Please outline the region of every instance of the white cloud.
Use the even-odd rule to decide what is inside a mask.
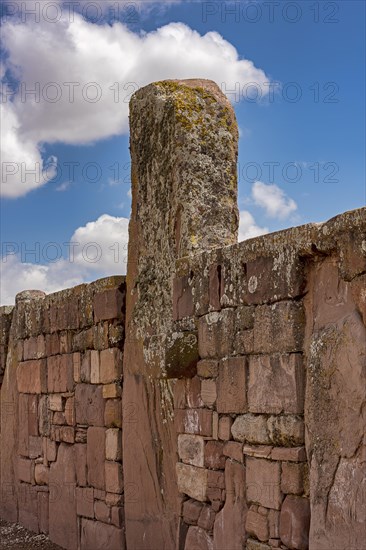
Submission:
[[[67,250],[71,251],[67,259],[62,258],[54,262],[46,264],[44,256],[37,264],[26,262],[26,255],[8,255],[2,258],[1,263],[0,303],[6,305],[14,304],[16,294],[26,289],[42,290],[48,293],[74,286],[83,282],[88,282],[100,277],[126,273],[128,234],[128,219],[102,215],[97,220],[77,229],[72,236]],[[49,255],[55,251],[50,248]]]
[[[286,195],[284,191],[275,184],[266,184],[257,180],[253,185],[252,190],[252,197],[256,205],[265,209],[267,215],[273,218],[284,219],[288,217],[297,210],[297,205],[295,201]]]
[[[238,238],[239,242],[262,235],[267,234],[269,231],[267,227],[261,227],[257,225],[252,214],[248,211],[242,210],[244,211],[240,211],[239,226],[239,233]]]
[[[93,25],[76,13],[73,22],[66,18],[52,24],[43,21],[36,23],[30,18],[24,23],[8,18],[2,26],[2,37],[4,46],[7,51],[6,66],[22,83],[18,92],[6,105],[5,111],[11,120],[2,130],[2,141],[7,161],[18,163],[24,161],[34,168],[34,162],[40,160],[42,143],[84,144],[128,132],[128,102],[133,92],[152,81],[176,78],[209,78],[231,90],[255,81],[265,92],[268,88],[262,85],[268,80],[263,71],[255,67],[251,61],[239,58],[237,49],[216,32],[209,32],[203,36],[182,23],[171,23],[152,32],[139,34],[133,32],[124,24],[117,22],[112,25]],[[16,176],[2,185],[1,194],[12,197],[23,195],[29,190],[45,183],[49,178],[37,183],[30,177],[26,184],[20,184]],[[25,91],[38,88],[37,97]]]

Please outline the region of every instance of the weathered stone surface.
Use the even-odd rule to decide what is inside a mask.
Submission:
[[[234,438],[239,441],[257,444],[270,444],[271,442],[268,431],[267,419],[264,415],[260,415],[244,414],[246,415],[237,416],[231,428],[231,431]]]
[[[309,499],[288,495],[285,499],[281,509],[280,518],[280,526],[279,531],[281,540],[287,547],[296,549],[297,550],[306,550],[309,545],[310,510]]]
[[[304,444],[304,422],[301,417],[289,415],[283,415],[279,416],[271,416],[268,420],[268,429],[270,440],[274,445],[291,446],[298,446]]]
[[[282,463],[281,482],[281,490],[283,493],[290,494],[300,495],[303,493],[304,485],[304,465],[295,463],[287,463]]]
[[[187,380],[186,381],[186,399],[188,408],[197,408],[203,406],[203,402],[201,396],[201,382],[200,377],[196,376],[192,378]]]
[[[281,448],[273,448],[270,454],[272,460],[277,460],[297,462],[306,462],[306,456],[305,447]]]
[[[205,409],[188,409],[186,410],[179,410],[175,411],[175,422],[177,433],[183,433],[194,434],[212,437],[212,411]]]
[[[122,373],[122,352],[117,348],[109,348],[100,352],[100,382],[104,384],[108,384],[113,382],[119,379]]]
[[[189,276],[184,276],[175,278],[173,282],[173,320],[179,320],[185,317],[194,315],[194,305],[191,285],[190,284],[191,280]]]
[[[75,466],[75,456],[73,447],[63,443],[60,443],[56,462],[51,463],[49,479],[50,485],[49,516],[49,532],[51,540],[57,544],[69,550],[76,550],[78,545],[75,490],[76,483]]]
[[[105,502],[100,500],[96,500],[94,504],[94,509],[95,519],[99,521],[101,521],[105,523],[110,523],[110,509],[106,504]]]
[[[249,535],[253,535],[261,541],[267,541],[269,537],[268,521],[267,517],[263,515],[252,510],[249,510],[247,514],[245,526],[246,531]]]
[[[73,378],[73,354],[65,354],[61,355],[52,356],[47,359],[47,367],[48,389],[50,393],[68,392],[73,390],[74,381]]]
[[[181,463],[177,463],[176,466],[178,489],[181,493],[184,493],[194,499],[202,502],[207,500],[207,480],[208,470]]]
[[[233,550],[242,550],[245,539],[245,523],[247,511],[245,496],[245,470],[243,465],[238,463],[232,462],[228,459],[225,466],[225,475],[226,499],[224,507],[216,516],[214,527],[214,550],[220,550],[224,548],[229,548]]]
[[[228,334],[233,334],[235,324],[234,311],[231,309],[226,309],[219,312],[213,312],[199,318],[198,324],[199,334],[198,342],[199,346],[199,356],[204,359],[209,358],[220,358],[230,355],[232,351],[232,339],[227,337]]]
[[[87,485],[87,444],[76,443],[74,447],[75,451],[75,460],[76,474],[77,484],[83,487]]]
[[[33,482],[34,474],[34,465],[32,461],[28,459],[22,458],[19,457],[17,463],[17,476],[19,480],[27,483],[31,483]]]
[[[212,469],[224,469],[225,465],[225,457],[223,453],[223,446],[224,446],[223,442],[215,441],[207,441],[205,447],[205,454],[204,459],[205,467]]]
[[[198,520],[202,509],[203,504],[202,503],[192,499],[189,499],[183,503],[183,507],[182,512],[185,523],[192,525],[197,525]]]
[[[122,467],[120,463],[116,462],[106,461],[105,464],[105,488],[107,492],[112,493],[116,493],[120,494],[123,490],[123,480]]]
[[[49,483],[49,468],[48,468],[42,464],[36,464],[34,470],[34,475],[35,481],[37,485],[48,485]]]
[[[96,322],[103,320],[122,318],[123,314],[122,308],[123,306],[123,293],[118,289],[110,289],[99,293],[94,296],[94,318]]]
[[[229,416],[223,416],[219,418],[218,435],[219,439],[226,441],[230,439],[231,439],[231,428],[233,421],[231,417]]]
[[[121,403],[120,399],[108,399],[104,401],[105,405],[104,412],[104,426],[114,428],[112,427],[117,427],[122,428],[122,410]]]
[[[246,462],[246,484],[247,500],[261,505],[265,507],[279,510],[281,506],[282,498],[280,487],[280,474],[281,470],[280,463],[258,458],[247,457]]]
[[[38,492],[37,496],[38,500],[38,507],[37,512],[39,528],[39,532],[43,534],[48,534],[49,530],[49,492]]]
[[[182,462],[196,466],[200,467],[204,467],[204,457],[205,453],[204,448],[204,441],[203,437],[195,435],[179,434],[178,437],[178,455]]]
[[[19,363],[17,370],[17,386],[20,393],[38,394],[47,392],[47,376],[46,363],[45,359],[37,359]]]
[[[102,393],[102,387],[88,384],[77,384],[75,392],[75,401],[76,423],[78,424],[96,426],[104,426],[104,412],[105,402]]]
[[[243,462],[244,459],[243,454],[243,445],[240,443],[232,441],[228,441],[224,446],[223,450],[223,454],[228,457],[239,462]]]
[[[201,385],[201,395],[202,401],[205,406],[210,407],[214,405],[216,401],[217,395],[217,389],[215,380],[207,379],[206,380],[202,380]]]
[[[198,362],[197,367],[197,375],[203,378],[216,378],[218,374],[219,370],[219,362],[214,360],[202,360]]]
[[[122,459],[122,434],[120,429],[114,428],[110,428],[106,430],[105,448],[106,452],[105,451],[106,460],[118,461]]]
[[[219,413],[244,413],[247,409],[246,388],[247,366],[247,361],[245,357],[231,357],[220,362],[219,369],[219,373],[217,383],[217,403],[216,408]]]
[[[124,550],[125,547],[124,540],[123,530],[112,525],[108,525],[104,523],[87,519],[82,519],[81,524],[81,550],[91,550],[103,548],[107,548],[110,550]]]
[[[105,457],[105,435],[106,429],[99,427],[89,427],[87,433],[87,457],[88,479],[88,484],[97,489],[105,490],[105,471],[104,467]]]
[[[270,306],[268,305],[258,306],[255,311],[254,330],[254,353],[262,353],[295,352],[302,351],[302,347],[303,343],[305,318],[302,304],[298,302],[285,301],[276,303]]]
[[[207,531],[212,531],[214,524],[216,514],[210,506],[206,505],[205,504],[202,508],[198,521],[198,526],[206,530]]]
[[[204,550],[213,550],[214,547],[212,538],[206,531],[199,527],[195,527],[191,526],[188,530],[186,541],[185,545],[184,550],[193,550],[197,549]]]
[[[85,487],[76,487],[76,507],[77,515],[89,518],[94,518],[94,489]]]
[[[299,354],[285,354],[268,356],[262,355],[249,357],[248,403],[248,410],[253,413],[271,413],[275,414],[286,413],[299,414],[303,412],[304,402],[305,384],[304,371],[302,361],[302,356]]]

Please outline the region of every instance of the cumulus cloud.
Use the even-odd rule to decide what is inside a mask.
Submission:
[[[287,218],[298,209],[295,201],[286,195],[284,191],[275,184],[266,184],[257,180],[253,185],[252,190],[252,197],[256,205],[264,208],[266,213],[269,217],[276,218],[281,220]]]
[[[239,231],[238,238],[239,242],[262,235],[267,234],[269,231],[267,227],[261,227],[257,225],[253,216],[249,211],[244,210],[240,211],[239,226]]]
[[[110,216],[105,214],[101,216],[95,221],[88,223],[74,232],[66,249],[69,253],[67,258],[61,258],[49,263],[45,263],[46,249],[48,257],[52,254],[57,258],[54,247],[42,248],[39,264],[29,263],[25,254],[9,254],[1,259],[0,304],[5,305],[14,304],[16,293],[26,289],[33,289],[42,290],[48,293],[53,292],[101,277],[126,273],[128,236],[128,219]]]
[[[43,20],[37,23],[31,18],[24,23],[8,17],[2,27],[2,40],[7,53],[6,67],[20,82],[19,90],[12,96],[7,98],[4,109],[10,121],[2,130],[1,138],[6,159],[19,165],[19,158],[32,166],[40,160],[42,143],[84,144],[128,132],[128,103],[131,96],[138,88],[152,81],[166,79],[199,77],[212,79],[227,90],[232,90],[238,87],[244,88],[249,82],[258,84],[265,92],[267,87],[263,85],[268,79],[263,71],[255,67],[251,61],[239,58],[236,48],[216,32],[211,32],[201,35],[183,23],[171,23],[148,33],[135,33],[122,23],[95,25],[76,13],[73,19],[65,17],[53,24]],[[26,184],[19,184],[16,173],[13,177],[2,183],[1,191],[3,195],[11,197],[23,195],[29,190],[46,183],[49,178],[31,181],[31,175]]]

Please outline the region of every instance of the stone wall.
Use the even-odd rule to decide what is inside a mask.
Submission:
[[[366,208],[345,213],[327,222],[289,229],[236,244],[237,227],[236,186],[237,127],[231,106],[212,82],[193,81],[155,83],[137,92],[131,103],[132,203],[127,280],[116,276],[49,296],[37,291],[18,294],[15,308],[0,309],[0,352],[4,373],[1,394],[1,516],[38,532],[49,532],[51,539],[64,548],[88,550],[268,550],[275,548],[298,550],[365,550],[366,459],[365,416],[366,405]]]
[[[1,517],[10,521],[17,521],[34,532],[49,534],[52,541],[67,549],[124,548],[124,533],[121,418],[122,364],[124,337],[124,312],[125,290],[124,277],[113,277],[47,296],[40,292],[26,292],[19,294],[13,311],[11,329],[7,323],[8,344],[7,363],[1,394]],[[9,310],[1,310],[2,327],[6,323]]]

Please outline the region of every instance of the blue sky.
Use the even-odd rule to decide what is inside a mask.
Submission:
[[[1,74],[4,83],[31,82],[59,82],[64,94],[64,82],[72,81],[80,63],[84,81],[99,82],[104,94],[113,78],[121,70],[120,86],[126,96],[118,102],[110,100],[115,91],[109,90],[109,103],[83,101],[80,106],[61,101],[57,103],[19,99],[19,91],[7,99],[10,136],[2,135],[2,144],[9,144],[10,152],[5,155],[6,161],[17,166],[25,159],[57,160],[58,176],[38,186],[28,180],[22,187],[10,176],[11,188],[2,181],[1,217],[2,267],[1,303],[11,303],[16,292],[31,285],[49,291],[124,269],[127,222],[130,210],[128,133],[126,123],[128,96],[139,86],[162,77],[211,76],[227,93],[235,108],[241,135],[239,145],[239,208],[242,213],[241,238],[300,224],[325,220],[339,213],[365,205],[365,5],[364,1],[314,2],[305,0],[296,2],[206,2],[136,3],[135,13],[121,4],[120,23],[112,22],[107,13],[96,23],[76,15],[81,22],[73,40],[81,40],[88,32],[93,38],[86,43],[91,51],[74,58],[65,27],[71,23],[65,19],[54,22],[33,20],[18,13],[3,19],[4,45]],[[117,260],[104,257],[87,263],[84,257],[70,263],[67,243],[73,238],[84,243],[97,241],[104,252],[116,242],[123,242]],[[168,33],[180,37],[191,61],[191,67],[179,47],[173,64],[164,45],[164,32],[152,32],[171,23],[184,23]],[[106,56],[117,56],[110,68],[100,57],[100,48],[119,40],[120,48],[105,49]],[[219,54],[203,36],[213,31],[227,41],[219,46]],[[143,43],[143,36],[152,37],[147,54],[137,54]],[[237,64],[244,58],[255,65],[255,72]],[[45,42],[38,38],[40,29],[44,30]],[[74,178],[70,177],[70,163],[74,163]],[[25,253],[26,249],[41,251],[33,255]],[[254,91],[262,96],[256,102],[253,97]],[[238,58],[234,60],[232,47],[236,49]],[[84,17],[92,12],[84,9]]]

